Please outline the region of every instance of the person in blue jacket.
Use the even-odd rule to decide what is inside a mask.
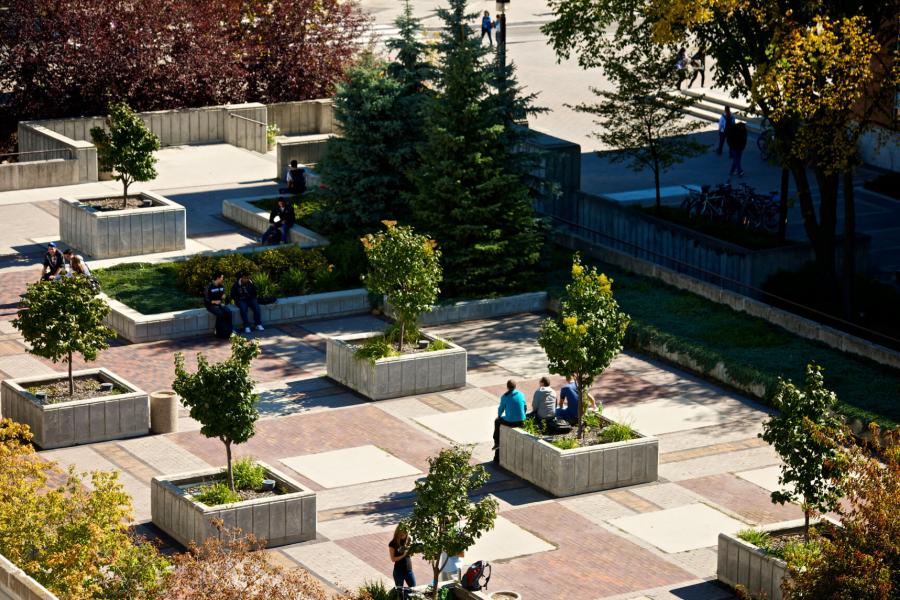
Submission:
[[[512,380],[507,380],[507,391],[500,397],[500,401],[498,409],[498,416],[495,420],[494,425],[494,431],[493,435],[495,456],[494,460],[495,464],[499,464],[499,434],[501,425],[511,427],[519,427],[524,424],[526,412],[526,400],[524,394],[517,389],[516,383]]]

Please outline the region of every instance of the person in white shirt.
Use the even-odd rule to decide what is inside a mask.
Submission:
[[[717,154],[721,155],[725,141],[726,141],[727,129],[735,124],[735,118],[732,114],[729,106],[725,106],[724,112],[720,117],[718,125],[719,139]]]
[[[446,553],[442,553],[440,559],[442,563],[445,559],[446,562],[439,575],[439,581],[457,581],[461,579],[461,575],[465,566],[463,561],[464,553],[463,551],[458,554],[448,558]]]
[[[66,264],[67,276],[70,277],[76,274],[80,274],[90,278],[92,275],[91,271],[83,257],[83,256],[75,254],[71,249],[67,249],[63,254],[65,259]]]

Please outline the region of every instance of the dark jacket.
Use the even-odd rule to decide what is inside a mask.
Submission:
[[[295,222],[295,214],[293,206],[291,203],[286,203],[283,209],[278,205],[270,212],[269,222],[274,224],[276,215],[282,218],[279,222],[279,226],[282,222],[286,224],[288,228],[292,227]]]
[[[232,287],[230,296],[232,301],[236,303],[241,300],[252,300],[257,298],[257,292],[253,283],[252,280],[248,280],[247,283],[241,283],[240,280],[236,280]]]
[[[735,151],[742,151],[746,148],[748,135],[747,129],[745,123],[738,123],[726,128],[726,140],[729,148]]]
[[[209,305],[214,300],[222,301],[225,294],[225,287],[223,283],[221,285],[211,282],[207,287],[204,294],[204,298],[205,304]]]
[[[44,255],[43,266],[48,269],[48,273],[52,275],[59,272],[64,266],[64,257],[62,253],[57,251],[52,255],[48,252]]]
[[[304,193],[306,190],[305,169],[301,167],[298,167],[290,170],[290,180],[288,183],[288,189],[295,193],[300,194]]]

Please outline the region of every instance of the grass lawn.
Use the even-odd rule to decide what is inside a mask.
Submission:
[[[106,294],[143,314],[150,314],[203,307],[202,297],[191,295],[179,289],[175,284],[177,277],[177,269],[175,263],[129,263],[114,266],[106,269],[96,269],[93,273],[100,282],[101,288]]]

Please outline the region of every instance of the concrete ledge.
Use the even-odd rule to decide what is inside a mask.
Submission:
[[[81,400],[49,404],[42,404],[24,388],[37,384],[68,379],[66,374],[43,375],[4,380],[0,389],[0,415],[29,426],[34,435],[33,442],[44,450],[49,449],[147,435],[149,431],[149,395],[127,381],[102,368],[74,371],[73,376],[97,376],[102,380],[126,389],[126,393]]]
[[[140,192],[140,197],[153,203],[152,207],[107,211],[100,211],[82,203],[99,197],[59,198],[60,239],[66,244],[95,259],[111,258],[181,250],[186,247],[186,212],[184,207],[160,195],[150,192]]]
[[[466,385],[467,354],[465,349],[449,342],[450,349],[382,358],[376,361],[360,360],[355,357],[353,348],[347,343],[368,339],[378,334],[362,333],[338,338],[328,338],[326,349],[327,376],[372,400],[377,400],[428,393],[462,387]],[[423,333],[424,338],[432,341],[438,338]]]
[[[209,537],[219,537],[219,533],[210,521],[221,518],[228,529],[240,528],[245,535],[251,534],[266,542],[267,547],[286,545],[315,539],[317,523],[316,512],[316,494],[285,474],[262,462],[256,461],[266,469],[267,477],[275,480],[278,486],[287,489],[288,493],[212,507],[196,502],[181,487],[213,479],[224,471],[221,467],[173,475],[154,477],[151,481],[151,508],[152,522],[184,546],[188,546],[192,542],[200,544]]]
[[[547,292],[532,292],[498,298],[463,301],[447,304],[441,304],[433,306],[430,312],[422,313],[417,320],[418,324],[424,326],[432,326],[474,320],[491,319],[514,314],[533,312],[543,312],[547,310],[548,296]],[[392,318],[396,318],[392,308],[387,301],[385,307],[385,314]]]
[[[116,300],[101,294],[112,310],[104,319],[104,323],[116,331],[118,335],[134,343],[173,339],[211,333],[214,327],[214,316],[202,308],[145,315]],[[274,304],[261,306],[263,322],[266,325],[368,313],[370,308],[367,290],[355,289],[281,298]],[[239,311],[235,305],[229,305],[236,326],[240,323]]]
[[[500,427],[500,465],[522,479],[530,482],[556,497],[562,497],[622,487],[656,481],[658,476],[659,443],[657,438],[643,435],[633,440],[562,450],[541,438],[535,437],[518,428]]]
[[[276,144],[276,169],[275,178],[280,179],[283,175],[283,168],[293,160],[297,160],[299,164],[310,165],[318,164],[325,152],[328,142],[336,134],[328,132],[314,134],[279,138]],[[323,124],[319,131],[328,131],[328,126]]]
[[[58,597],[50,592],[5,557],[0,554],[0,600],[58,600]]]
[[[783,560],[769,555],[757,547],[731,534],[720,533],[718,539],[717,566],[717,576],[718,580],[733,588],[739,585],[744,587],[747,594],[752,597],[766,598],[770,600],[781,600],[782,596],[781,586],[787,574],[787,565]],[[790,532],[802,530],[804,523],[802,519],[764,526],[756,529],[767,532]]]
[[[269,227],[269,213],[251,203],[255,201],[272,198],[272,194],[263,196],[257,196],[246,198],[227,199],[222,201],[222,215],[227,219],[260,234],[264,233]],[[299,225],[295,224],[290,231],[290,241],[297,244],[302,248],[312,248],[327,245],[329,240],[320,234]]]
[[[79,184],[79,161],[75,159],[54,158],[45,160],[36,160],[6,164],[0,164],[0,191],[8,191],[67,185]]]

